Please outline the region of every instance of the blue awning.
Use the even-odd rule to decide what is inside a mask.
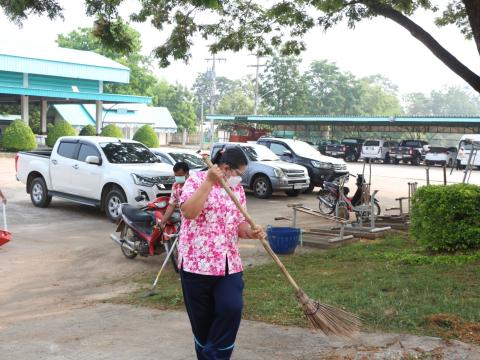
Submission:
[[[74,92],[42,89],[37,89],[18,87],[0,86],[0,94],[23,95],[40,97],[44,98],[65,99],[69,100],[69,99],[89,101],[101,101],[113,103],[138,103],[151,104],[151,98],[149,97],[128,95],[119,94],[101,93]]]

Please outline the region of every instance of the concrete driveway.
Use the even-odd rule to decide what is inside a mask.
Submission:
[[[41,209],[32,206],[23,185],[15,181],[13,159],[0,158],[0,185],[8,197],[8,218],[13,241],[0,248],[0,347],[0,359],[150,359],[154,357],[161,359],[194,359],[191,335],[185,313],[164,311],[106,304],[101,301],[128,290],[130,286],[118,281],[124,276],[158,269],[163,257],[141,258],[130,261],[124,258],[119,249],[108,237],[115,227],[97,210],[55,199],[49,208]],[[325,338],[306,329],[287,328],[247,321],[243,321],[233,359],[331,359],[354,358],[399,359],[406,351],[416,355],[422,351],[443,353],[447,359],[480,359],[480,348],[455,342],[444,343],[440,339],[391,334],[363,334],[351,341]],[[274,216],[289,215],[287,202],[301,202],[314,208],[317,204],[314,195],[304,195],[292,199],[280,194],[267,201],[248,197],[249,210],[259,223],[265,225],[274,223]],[[269,261],[256,241],[244,241],[241,246],[245,264]],[[392,183],[407,183],[406,179],[392,179],[390,170],[385,170],[384,179],[380,181],[386,201],[392,200]],[[352,171],[362,165],[355,164]]]

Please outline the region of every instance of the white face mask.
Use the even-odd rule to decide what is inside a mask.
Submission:
[[[232,176],[227,179],[227,184],[228,182],[229,187],[233,188],[237,186],[237,185],[241,183],[242,179],[242,177],[238,176]]]

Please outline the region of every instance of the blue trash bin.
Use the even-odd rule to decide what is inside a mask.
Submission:
[[[300,229],[291,227],[267,227],[267,235],[270,246],[275,253],[281,255],[293,254],[297,245],[298,245],[300,236]]]

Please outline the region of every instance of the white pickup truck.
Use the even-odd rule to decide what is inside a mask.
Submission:
[[[170,193],[174,179],[172,166],[162,163],[149,149],[139,142],[108,137],[71,136],[59,138],[51,151],[19,152],[15,159],[17,180],[24,183],[34,205],[40,207],[47,207],[50,203],[53,195],[59,197],[83,204],[97,207],[104,210],[109,220],[116,221],[121,215],[121,203],[128,203],[135,206],[141,206],[137,199],[142,196],[147,200],[152,200],[159,195]]]

